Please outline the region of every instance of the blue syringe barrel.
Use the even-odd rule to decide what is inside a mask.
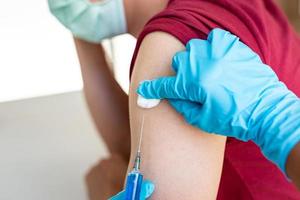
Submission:
[[[128,174],[127,179],[125,191],[125,200],[140,200],[140,196],[143,179],[143,175],[138,171],[134,170]]]

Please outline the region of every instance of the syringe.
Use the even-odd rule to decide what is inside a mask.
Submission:
[[[143,176],[140,171],[141,157],[141,145],[143,133],[144,121],[144,116],[143,114],[141,125],[140,136],[137,153],[135,159],[133,169],[132,171],[128,173],[126,184],[125,193],[125,200],[140,200],[140,196],[143,179]]]

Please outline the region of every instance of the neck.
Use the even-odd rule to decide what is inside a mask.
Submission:
[[[127,22],[128,32],[133,35],[136,36],[140,33],[143,27],[148,20],[156,14],[161,11],[165,8],[169,0],[153,0],[149,1],[141,0],[124,0],[125,9]]]

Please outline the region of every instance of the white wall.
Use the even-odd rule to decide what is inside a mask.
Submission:
[[[48,11],[46,1],[36,0],[29,0],[25,1],[17,0],[15,1],[2,1],[0,8],[0,101],[5,101],[15,99],[37,96],[81,89],[82,87],[78,62],[75,56],[75,52],[70,34],[52,18]]]
[[[20,0],[2,0],[0,8],[0,102],[24,98],[46,95],[78,90],[82,89],[82,82],[80,73],[80,69],[71,35],[49,12],[46,0],[28,0],[24,1]],[[122,36],[112,41],[115,46],[115,57],[117,60],[117,70],[116,77],[121,83],[125,91],[128,87],[128,68],[134,45],[134,39],[128,36]]]

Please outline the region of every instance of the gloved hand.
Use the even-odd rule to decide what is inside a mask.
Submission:
[[[172,65],[177,76],[163,77],[155,80],[142,82],[136,91],[141,95],[147,99],[157,99],[168,98],[170,103],[178,112],[182,114],[187,122],[209,133],[215,133],[236,138],[245,141],[252,140],[259,146],[266,157],[275,163],[285,172],[285,165],[287,157],[292,148],[300,141],[300,102],[298,97],[288,89],[283,83],[279,81],[276,75],[269,66],[263,64],[259,56],[243,43],[239,41],[239,38],[221,29],[213,29],[206,40],[193,39],[187,43],[186,50],[178,53],[174,56]]]
[[[92,3],[87,0],[48,0],[50,10],[55,17],[67,28],[72,32],[74,36],[93,43],[100,43],[103,39],[115,36],[126,32],[126,22],[124,10],[123,5],[123,0],[102,0],[102,2]]]
[[[144,200],[150,197],[154,191],[154,185],[151,181],[145,180],[144,179],[141,190],[140,200]],[[109,199],[110,200],[124,200],[125,198],[125,191],[123,191],[114,196]]]

